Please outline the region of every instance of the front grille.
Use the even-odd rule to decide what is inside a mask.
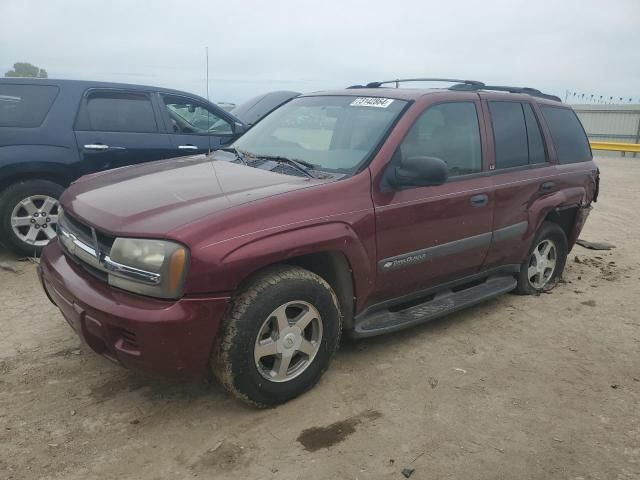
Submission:
[[[63,227],[70,231],[85,243],[93,246],[93,239],[91,229],[92,228],[82,223],[70,215],[65,211],[62,220]],[[107,235],[96,229],[96,236],[99,244],[101,252],[108,254],[116,238]]]
[[[91,228],[64,211],[59,217],[58,224],[58,232],[63,250],[68,257],[76,264],[95,277],[103,281],[108,281],[108,274],[98,257],[110,254],[115,238],[114,238],[96,230],[96,238],[99,250],[99,255],[95,251],[95,243]],[[75,238],[87,248],[87,250],[73,245],[73,241],[68,239]]]

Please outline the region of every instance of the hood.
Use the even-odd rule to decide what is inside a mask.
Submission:
[[[215,160],[203,155],[154,162],[88,175],[73,183],[64,193],[60,200],[64,209],[85,223],[111,235],[163,237],[176,228],[206,216],[210,216],[233,207],[283,193],[309,187],[323,181],[281,174],[220,160]]]

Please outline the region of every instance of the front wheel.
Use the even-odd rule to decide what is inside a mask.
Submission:
[[[326,281],[314,273],[298,267],[288,266],[277,266],[266,270],[246,286],[232,301],[232,305],[224,323],[220,342],[212,357],[212,368],[215,375],[229,392],[241,400],[259,407],[272,406],[283,403],[299,395],[313,386],[327,368],[339,343],[341,331],[341,315],[336,295]]]
[[[521,265],[516,292],[525,295],[536,294],[552,289],[557,283],[563,272],[568,252],[568,244],[566,236],[561,227],[551,222],[544,222],[535,237],[526,260]]]
[[[56,229],[58,217],[58,199],[64,189],[61,185],[45,180],[26,180],[11,185],[0,195],[0,229],[1,237],[8,247],[17,253],[32,256],[37,256],[45,245],[56,236]]]

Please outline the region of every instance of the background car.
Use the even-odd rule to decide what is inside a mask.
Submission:
[[[17,252],[28,255],[36,255],[55,234],[58,216],[57,198],[74,179],[86,174],[134,164],[180,156],[205,153],[230,143],[243,133],[263,115],[292,97],[279,93],[262,95],[262,108],[257,108],[255,100],[232,114],[201,97],[180,91],[156,87],[126,84],[67,80],[8,78],[0,80],[0,240]],[[250,122],[245,121],[242,116],[245,111],[250,114]]]

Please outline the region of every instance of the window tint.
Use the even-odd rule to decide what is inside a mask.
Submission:
[[[96,92],[91,94],[81,108],[76,127],[79,130],[109,131],[116,132],[135,132],[148,133],[157,131],[157,126],[151,102],[147,95],[138,93],[108,92]]]
[[[423,113],[414,124],[400,146],[399,150],[402,158],[407,158],[415,156],[427,156],[440,158],[448,164],[450,177],[480,172],[482,168],[482,158],[478,119],[475,105],[471,102],[455,102],[435,105]]]
[[[40,85],[30,85],[0,84],[0,126],[21,127],[36,127],[42,124],[58,92],[58,88],[54,86]]]
[[[170,119],[172,132],[181,134],[228,135],[233,133],[232,127],[230,123],[211,110],[204,107],[184,97],[178,97],[164,96],[163,98]]]
[[[495,145],[495,165],[496,169],[516,167],[527,165],[529,161],[527,138],[527,133],[522,105],[516,102],[509,102],[497,101],[488,103],[491,115]]]
[[[525,103],[523,105],[528,142],[529,158],[529,163],[532,164],[542,163],[546,162],[546,156],[545,149],[539,126],[532,109],[530,105]]]
[[[580,123],[576,115],[572,109],[547,106],[541,106],[543,115],[549,127],[557,155],[560,164],[588,161],[592,158],[588,140]]]

